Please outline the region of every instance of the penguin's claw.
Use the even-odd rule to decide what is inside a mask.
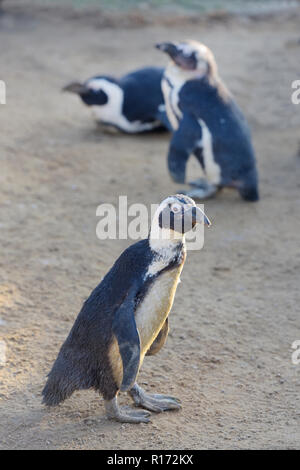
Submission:
[[[115,420],[119,422],[126,423],[137,423],[135,424],[142,423],[150,423],[150,419],[146,416],[150,416],[150,412],[149,415],[138,414],[134,414],[134,413],[129,411],[123,412],[120,410],[119,414],[115,416],[111,417],[112,416],[108,416],[109,419]]]
[[[142,390],[136,383],[133,388],[129,392],[134,401],[136,406],[140,406],[146,409],[157,413],[169,410],[173,410],[181,408],[180,400],[170,396],[159,394],[149,394],[145,393],[143,389]]]
[[[145,407],[144,408],[157,413],[170,410],[180,409],[181,405],[178,400],[165,396],[164,399],[162,398],[155,398],[155,394],[153,395],[149,394],[145,394],[143,398],[140,401],[139,406]],[[163,397],[163,395],[160,395],[160,397]]]
[[[147,423],[151,420],[149,418],[152,414],[148,412],[143,410],[135,410],[126,408],[119,408],[117,415],[108,418],[121,422],[134,423]]]
[[[181,403],[181,401],[175,397],[170,396],[161,394],[151,394],[150,396],[155,399],[160,400],[170,400],[175,402],[179,404]]]
[[[114,420],[125,423],[147,423],[151,420],[149,418],[151,414],[148,411],[131,409],[127,407],[120,407],[118,406],[116,397],[112,400],[105,402],[105,406],[108,419]]]

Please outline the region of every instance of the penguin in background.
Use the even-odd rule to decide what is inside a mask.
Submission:
[[[150,412],[142,410],[126,410],[119,407],[117,400],[119,391],[128,392],[136,405],[150,411],[159,412],[181,408],[180,401],[176,398],[159,394],[147,394],[136,382],[138,372],[146,355],[156,354],[165,343],[169,331],[168,318],[173,302],[180,275],[186,258],[185,233],[190,230],[198,223],[210,224],[209,220],[192,199],[184,195],[177,195],[166,198],[159,206],[153,218],[148,238],[137,242],[124,251],[107,274],[85,302],[74,324],[55,361],[43,391],[43,402],[49,406],[57,405],[69,397],[76,390],[93,388],[103,395],[107,417],[122,422],[136,423],[149,421]]]
[[[165,111],[165,107],[161,87],[161,82],[164,70],[163,68],[155,67],[146,67],[130,73],[118,79],[113,77],[104,75],[100,76],[95,76],[82,83],[78,82],[72,82],[65,86],[62,90],[77,94],[85,105],[89,106],[93,114],[96,121],[107,128],[113,128],[126,133],[140,133],[155,130],[172,130]]]
[[[185,183],[186,167],[189,156],[193,153],[202,167],[205,177],[189,183],[194,189],[182,192],[194,198],[206,199],[214,195],[223,187],[229,187],[237,189],[241,197],[247,201],[255,201],[259,200],[258,181],[255,153],[252,145],[250,131],[246,120],[238,106],[218,75],[216,62],[211,50],[202,43],[191,41],[176,43],[167,42],[155,45],[158,49],[166,53],[172,59],[165,70],[162,81],[162,88],[168,117],[173,129],[173,135],[170,143],[168,155],[168,166],[171,177],[176,182]]]

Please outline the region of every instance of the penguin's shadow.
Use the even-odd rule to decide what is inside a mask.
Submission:
[[[137,141],[146,140],[153,141],[153,137],[157,137],[159,139],[164,138],[170,138],[170,134],[167,129],[163,128],[159,128],[152,130],[146,131],[139,133],[131,133],[133,134],[123,132],[116,129],[114,130],[109,130],[104,127],[101,125],[82,130],[80,137],[82,140],[91,142],[96,143],[111,139],[119,141],[129,139],[136,139]]]
[[[14,442],[18,443],[22,429],[26,428],[28,433],[35,435],[38,433],[38,441],[44,443],[48,441],[50,446],[53,446],[70,444],[74,436],[78,434],[82,436],[86,433],[88,433],[91,426],[100,430],[111,425],[118,424],[108,420],[105,414],[104,408],[100,401],[99,406],[99,410],[96,415],[92,410],[86,408],[82,409],[79,408],[75,410],[69,407],[64,405],[50,409],[41,407],[34,410],[28,410],[19,414],[13,426],[8,430],[7,435],[6,444],[10,446],[14,447]],[[61,441],[61,436],[67,437]],[[55,421],[55,427],[53,424]]]

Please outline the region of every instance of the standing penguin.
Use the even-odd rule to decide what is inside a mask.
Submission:
[[[168,117],[174,132],[169,148],[168,159],[168,167],[173,181],[185,183],[186,166],[189,155],[193,152],[204,170],[205,180],[197,180],[190,183],[196,189],[185,192],[192,197],[201,198],[210,197],[223,187],[232,187],[238,190],[243,199],[249,201],[255,201],[259,199],[257,170],[255,156],[247,123],[241,111],[224,85],[218,75],[216,62],[210,49],[197,41],[188,41],[181,43],[160,43],[156,47],[169,55],[172,60],[166,69],[162,81],[162,88]]]
[[[93,388],[103,394],[107,416],[122,422],[148,422],[150,413],[142,410],[125,411],[118,406],[117,397],[119,391],[127,391],[137,405],[155,412],[181,408],[180,403],[175,398],[158,394],[147,394],[135,381],[145,356],[157,353],[165,342],[168,332],[168,316],[172,306],[177,286],[186,256],[185,241],[185,233],[200,222],[210,225],[209,221],[205,215],[188,196],[181,195],[167,197],[159,206],[152,221],[149,237],[132,245],[123,252],[111,269],[85,302],[49,374],[43,393],[43,402],[49,406],[57,405],[70,396],[76,390]]]
[[[91,108],[97,122],[107,126],[111,126],[126,133],[139,133],[161,128],[171,129],[165,110],[164,100],[161,89],[161,82],[164,70],[163,68],[155,67],[147,67],[135,71],[124,76],[119,79],[108,76],[96,76],[89,79],[83,83],[77,82],[73,82],[64,87],[63,90],[78,94],[84,103]]]

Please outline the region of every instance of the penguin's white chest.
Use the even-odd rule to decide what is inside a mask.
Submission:
[[[183,116],[178,106],[179,101],[179,97],[178,95],[181,87],[172,87],[167,80],[163,79],[162,84],[162,89],[164,98],[166,105],[166,112],[170,123],[171,123],[173,130],[177,130],[179,124],[179,120]]]
[[[114,126],[128,133],[137,133],[142,132],[153,129],[159,126],[159,122],[155,121],[151,123],[144,123],[140,121],[135,121],[131,122],[125,118],[122,114],[122,110],[120,105],[115,105],[115,103],[110,103],[106,105],[96,106],[98,105],[91,106],[92,110],[95,120],[106,125],[106,130],[112,131],[112,127]]]
[[[177,130],[182,117],[182,113],[179,107],[179,93],[181,89],[185,82],[185,77],[178,69],[173,67],[169,67],[166,71],[164,76],[162,80],[161,86],[163,94],[166,107],[166,112],[169,120],[172,126],[173,130]]]
[[[139,332],[141,345],[141,361],[161,329],[172,307],[183,264],[178,267],[160,274],[150,287],[145,297],[141,302],[136,311],[136,324]]]
[[[219,184],[221,180],[221,169],[219,164],[215,160],[213,150],[212,136],[207,126],[203,120],[199,119],[198,118],[198,122],[202,130],[202,139],[198,143],[198,147],[202,148],[205,171],[206,176],[209,182],[215,185]]]

